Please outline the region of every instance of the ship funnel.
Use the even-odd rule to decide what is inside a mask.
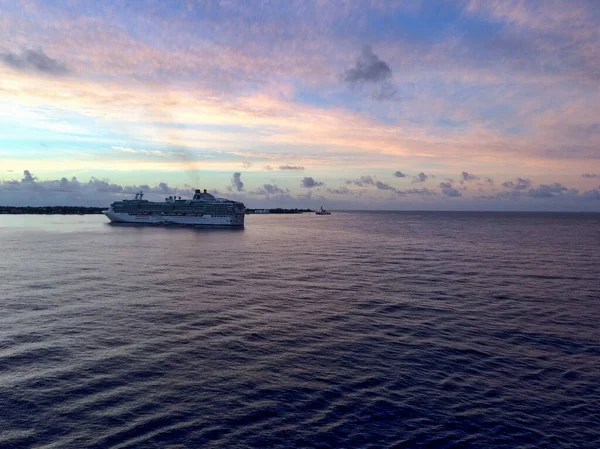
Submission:
[[[200,189],[195,189],[195,194],[200,194],[201,193]]]

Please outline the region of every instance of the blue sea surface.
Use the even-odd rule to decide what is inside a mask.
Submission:
[[[243,230],[113,226],[100,216],[0,216],[0,448],[600,448],[600,214],[402,212],[334,213],[333,215],[250,215]]]

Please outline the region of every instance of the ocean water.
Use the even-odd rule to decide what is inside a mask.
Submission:
[[[330,215],[248,215],[245,230],[198,230],[179,228],[110,226],[99,216],[0,216],[0,448],[599,448],[600,438],[600,215],[491,213],[337,213]]]

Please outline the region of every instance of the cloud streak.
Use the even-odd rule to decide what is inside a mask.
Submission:
[[[300,171],[304,170],[304,167],[302,166],[295,166],[285,165],[281,165],[280,167],[279,165],[279,170],[285,170],[296,171]]]
[[[48,75],[59,76],[69,73],[67,66],[63,63],[46,55],[42,49],[35,50],[27,49],[19,53],[9,52],[0,53],[0,60],[8,67],[21,71],[29,71]]]

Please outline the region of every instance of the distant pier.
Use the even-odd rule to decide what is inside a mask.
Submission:
[[[298,208],[290,209],[277,208],[271,209],[246,209],[246,214],[295,214],[315,212],[310,209],[296,209]]]

